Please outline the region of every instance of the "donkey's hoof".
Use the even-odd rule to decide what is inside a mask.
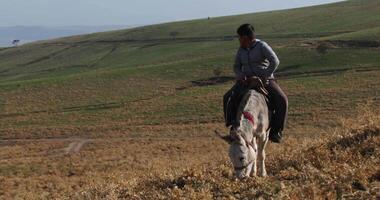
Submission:
[[[266,177],[267,175],[268,174],[264,171],[265,172],[260,172],[259,175],[261,177]]]

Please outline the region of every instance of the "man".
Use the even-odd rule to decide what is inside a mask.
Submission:
[[[273,75],[279,64],[279,60],[277,56],[270,46],[266,42],[256,39],[255,31],[253,26],[249,24],[243,24],[236,30],[239,37],[240,47],[237,52],[235,59],[234,67],[233,67],[236,79],[236,83],[224,96],[224,109],[226,124],[227,128],[237,122],[235,120],[239,103],[239,97],[248,89],[245,83],[248,77],[257,76],[265,81],[265,88],[268,92],[270,101],[274,108],[274,114],[271,119],[271,129],[269,135],[269,139],[273,142],[280,143],[282,137],[282,133],[285,123],[287,117],[288,103],[287,97],[277,83]]]

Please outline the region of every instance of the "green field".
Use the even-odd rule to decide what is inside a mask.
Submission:
[[[94,169],[97,177],[103,181],[103,170],[112,168],[116,174],[123,172],[122,166],[128,168],[130,164],[111,161],[107,158],[114,152],[133,154],[136,149],[128,147],[129,152],[121,148],[133,140],[141,141],[148,147],[137,154],[162,146],[174,152],[168,139],[180,145],[182,140],[189,149],[182,152],[190,166],[197,166],[209,161],[207,155],[215,156],[220,160],[227,160],[226,154],[220,155],[215,151],[226,150],[226,146],[213,138],[213,129],[223,129],[222,96],[233,84],[232,62],[239,44],[234,32],[241,23],[253,23],[260,38],[270,44],[279,56],[281,63],[275,75],[289,97],[290,110],[284,145],[329,135],[333,129],[342,127],[341,119],[356,116],[356,107],[371,100],[374,107],[380,106],[380,0],[351,0],[337,3],[303,8],[168,23],[115,31],[76,36],[36,42],[16,47],[0,49],[0,141],[0,152],[16,152],[13,161],[6,153],[0,153],[0,180],[7,180],[12,191],[17,187],[12,185],[20,178],[33,182],[32,191],[39,192],[38,182],[47,179],[67,194],[74,191],[61,186],[59,178],[70,169],[83,171],[71,184],[77,184],[81,177],[90,177],[84,171]],[[86,163],[76,165],[79,155],[66,155],[64,161],[46,156],[43,152],[65,147],[68,138],[85,138],[95,140],[93,146],[89,145],[83,154],[87,157]],[[163,149],[164,160],[153,160],[169,172],[180,169],[184,161],[179,158],[172,166],[161,164],[168,160]],[[220,150],[208,150],[202,142],[208,143],[199,138],[206,138],[217,145]],[[14,197],[16,192],[7,192],[0,189],[0,199],[2,194]],[[58,197],[61,193],[52,190],[47,197]],[[147,168],[134,165],[137,174]],[[38,157],[37,161],[21,160],[25,157]],[[322,52],[317,49],[322,44],[327,48]],[[59,139],[51,144],[44,139]],[[53,162],[49,168],[45,167],[46,162]],[[50,170],[54,171],[47,177],[43,176]],[[191,162],[192,155],[200,157]],[[99,152],[98,158],[90,152]],[[176,37],[171,36],[173,32],[178,32]],[[129,171],[128,176],[133,177],[133,173]],[[193,145],[193,141],[203,141]],[[28,145],[29,140],[36,142]],[[31,181],[28,176],[35,177]],[[152,171],[159,169],[152,167]],[[114,149],[118,145],[124,145]]]
[[[71,37],[33,43],[14,48],[0,50],[0,90],[2,98],[0,110],[5,118],[2,118],[1,128],[15,128],[74,125],[91,125],[111,121],[124,122],[128,121],[132,124],[149,124],[195,122],[222,121],[220,96],[234,83],[230,79],[207,86],[199,87],[192,82],[205,82],[218,76],[233,77],[231,66],[238,45],[234,32],[239,23],[250,22],[255,25],[260,38],[268,42],[278,54],[281,62],[277,75],[290,96],[291,110],[292,116],[305,106],[305,102],[311,103],[315,98],[312,94],[334,89],[344,97],[348,93],[341,89],[346,86],[345,81],[360,82],[368,77],[376,80],[380,64],[378,46],[370,47],[356,41],[378,42],[377,32],[380,25],[379,2],[370,0],[362,1],[355,0],[332,4],[295,9],[189,21],[155,25],[131,29]],[[331,44],[325,53],[317,52],[317,46],[326,41]],[[368,94],[356,95],[350,101],[354,104]],[[141,105],[140,112],[132,105],[137,102]],[[175,39],[169,35],[172,31],[179,32]],[[26,122],[11,119],[20,116],[24,118]],[[377,88],[370,89],[374,97],[378,92]],[[298,87],[302,87],[306,92],[299,95]],[[105,122],[104,117],[109,115],[111,115]],[[326,83],[317,86],[322,80]],[[152,101],[160,106],[151,105]],[[188,88],[181,91],[177,88]],[[214,71],[220,71],[216,76]]]

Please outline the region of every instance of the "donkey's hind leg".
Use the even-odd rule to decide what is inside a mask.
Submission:
[[[257,154],[258,164],[259,176],[264,177],[267,175],[266,169],[265,166],[265,149],[268,139],[266,132],[259,137],[257,138],[258,150]]]

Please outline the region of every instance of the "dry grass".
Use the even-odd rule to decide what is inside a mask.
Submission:
[[[106,138],[94,138],[77,153],[63,154],[63,150],[74,139],[32,140],[3,141],[1,145],[0,164],[0,197],[6,199],[14,198],[19,199],[168,199],[310,199],[369,199],[379,197],[380,169],[380,117],[371,104],[358,105],[357,118],[342,119],[342,126],[316,137],[304,137],[288,136],[282,145],[269,145],[267,165],[269,178],[250,178],[240,182],[233,179],[231,166],[227,156],[227,145],[210,133],[196,134],[199,130],[221,128],[219,124],[187,125],[172,127],[177,133],[168,133],[167,137],[160,136],[154,137],[154,132],[166,132],[169,127],[141,127],[139,131],[147,133],[147,137],[123,137],[117,136]],[[183,136],[189,133],[189,137]]]
[[[82,105],[81,100],[96,94],[97,83],[86,85],[90,88],[76,93],[71,91],[70,86],[56,85],[51,92],[52,102],[59,103],[46,105],[47,112],[32,112],[44,109],[43,99],[50,96],[33,88],[17,90],[3,93],[7,100],[2,108],[8,111],[1,116],[0,165],[0,199],[182,199],[242,199],[246,198],[303,199],[318,199],[326,196],[331,199],[339,197],[369,198],[374,196],[378,181],[379,138],[377,129],[380,125],[378,114],[374,111],[380,100],[376,98],[379,73],[369,72],[354,73],[348,72],[342,75],[313,78],[280,80],[289,97],[291,104],[290,116],[284,143],[280,145],[268,145],[268,178],[253,178],[240,182],[234,181],[227,153],[227,145],[213,135],[213,129],[224,130],[220,108],[220,96],[231,84],[209,87],[196,87],[181,91],[174,91],[176,85],[168,85],[164,95],[156,98],[122,104],[118,107],[107,109],[80,108],[76,111],[64,112],[55,112],[72,105]],[[67,148],[78,139],[91,139],[77,152],[65,153]],[[365,102],[369,96],[374,96],[373,105],[359,104],[357,112],[350,108],[359,102]],[[120,91],[121,96],[113,97],[109,102],[121,102],[128,90]],[[22,93],[28,104],[22,104]],[[55,97],[63,90],[66,95]],[[78,102],[71,102],[76,95]],[[96,102],[84,102],[83,105],[91,104]],[[345,116],[340,121],[339,116]],[[122,81],[114,84],[126,83]],[[14,113],[21,115],[7,115]]]
[[[179,86],[169,81],[156,90],[154,83],[147,84],[148,80],[144,80],[144,85],[132,90],[120,86],[133,84],[133,80],[114,80],[111,88],[118,88],[116,97],[111,95],[110,87],[101,80],[96,79],[92,82],[79,80],[72,83],[20,88],[2,92],[3,102],[0,122],[0,199],[187,199],[242,199],[246,198],[305,199],[318,199],[326,196],[331,199],[338,197],[369,198],[374,196],[378,181],[378,164],[379,140],[377,128],[380,124],[377,113],[372,111],[380,104],[378,100],[380,73],[368,72],[348,72],[338,75],[280,80],[290,99],[290,115],[284,143],[280,145],[268,145],[268,179],[254,178],[239,182],[234,182],[227,154],[227,145],[213,135],[213,129],[224,130],[221,109],[221,96],[230,87],[230,83],[208,87],[194,87],[179,91],[174,89]],[[77,152],[66,153],[66,149],[74,142],[82,139],[91,139]],[[350,108],[372,96],[373,105],[359,104],[358,112]],[[143,94],[135,91],[143,88]],[[346,117],[339,121],[340,116]]]
[[[370,105],[362,106],[356,119],[345,119],[344,124],[349,123],[350,125],[336,131],[330,136],[314,141],[306,141],[298,147],[299,140],[293,138],[284,144],[291,146],[282,148],[275,153],[272,149],[268,163],[269,178],[250,178],[243,181],[234,181],[229,162],[221,161],[213,165],[206,165],[198,167],[193,167],[177,175],[163,173],[151,175],[136,183],[124,182],[120,179],[113,180],[111,186],[104,182],[89,186],[80,192],[80,198],[86,198],[90,199],[102,197],[110,198],[145,199],[255,199],[319,199],[323,198],[332,199],[365,199],[380,198],[380,118],[378,114],[370,111]]]

